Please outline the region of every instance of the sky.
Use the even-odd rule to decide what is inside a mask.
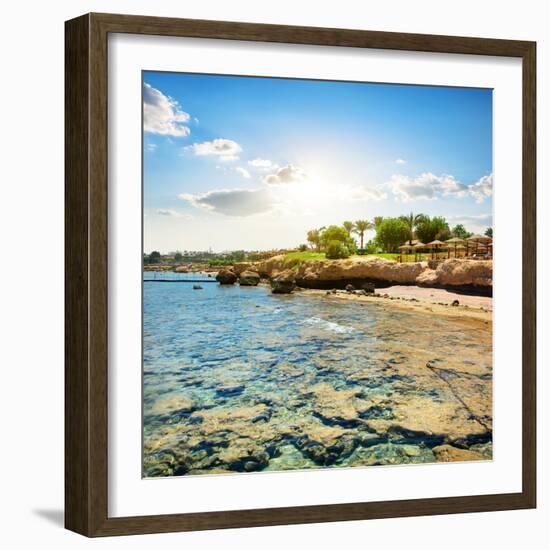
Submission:
[[[209,250],[220,252],[232,250],[267,250],[295,247],[304,242],[309,229],[379,216],[396,216],[412,212],[445,216],[452,226],[460,222],[470,231],[481,232],[492,225],[492,91],[488,89],[459,88],[154,72],[143,72],[143,169],[144,251]]]

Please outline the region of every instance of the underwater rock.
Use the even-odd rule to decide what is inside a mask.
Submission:
[[[269,455],[261,444],[249,438],[238,438],[231,441],[229,445],[225,448],[221,449],[216,458],[218,463],[222,465],[227,465],[231,470],[242,471],[255,471],[263,469],[269,463]]]
[[[469,450],[457,448],[447,444],[445,445],[437,446],[432,449],[438,461],[443,462],[465,461],[484,460],[484,456],[477,452]]]
[[[335,390],[329,383],[321,383],[303,391],[307,394],[312,394],[314,398],[313,410],[321,419],[330,424],[354,425],[358,420],[358,412],[353,403],[358,390]]]
[[[434,456],[430,449],[415,447],[418,452],[411,452],[413,446],[409,445],[402,445],[387,443],[383,443],[369,447],[359,447],[350,457],[348,461],[348,466],[366,466],[389,465],[434,462]]]
[[[287,445],[282,445],[276,450],[278,451],[275,457],[271,458],[268,465],[264,471],[298,470],[316,468],[317,464],[309,458],[304,455],[297,447],[292,444],[285,444]]]
[[[223,437],[228,438],[227,432],[232,432],[237,435],[244,437],[250,437],[265,441],[269,441],[275,436],[273,428],[270,423],[260,422],[270,410],[265,404],[261,403],[253,406],[228,408],[218,408],[199,410],[196,411],[190,416],[200,421],[197,425],[197,431],[208,439],[213,435],[220,433]]]
[[[370,428],[380,434],[389,434],[395,438],[431,441],[451,442],[455,440],[470,440],[477,437],[487,436],[488,432],[487,427],[474,418],[468,410],[459,402],[455,400],[443,401],[435,400],[429,397],[413,395],[393,396],[388,402],[391,407],[391,416],[387,418],[369,418],[365,420]]]
[[[216,392],[218,396],[229,397],[239,395],[244,391],[245,387],[244,385],[234,385],[230,386],[223,386],[217,389]]]
[[[186,397],[181,395],[175,395],[157,400],[150,408],[146,408],[145,412],[146,416],[169,416],[177,412],[190,412],[194,409],[194,405],[193,401]]]

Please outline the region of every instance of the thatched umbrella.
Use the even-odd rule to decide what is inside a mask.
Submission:
[[[423,243],[419,241],[412,247],[414,249],[415,253],[415,262],[417,258],[416,257],[420,249],[425,249],[426,247],[427,246]]]
[[[479,243],[484,244],[492,243],[492,238],[485,235],[474,234],[466,240],[469,242],[475,243],[476,247],[475,250],[476,255],[479,247]]]
[[[402,260],[402,257],[403,253],[407,253],[411,251],[413,248],[414,247],[408,244],[404,244],[398,247],[399,251],[400,249],[401,258]]]
[[[437,239],[427,244],[426,247],[432,250],[432,260],[434,257],[434,251],[436,251],[446,244],[441,241]]]
[[[465,250],[468,248],[462,244],[460,244],[455,247],[455,258],[456,256],[457,251]]]
[[[461,239],[457,237],[452,238],[445,241],[447,245],[454,245],[454,255],[456,258],[456,253],[458,245],[462,245],[465,241],[464,239]],[[449,249],[449,254],[450,252],[450,247]]]

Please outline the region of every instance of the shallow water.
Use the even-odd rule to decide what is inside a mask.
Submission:
[[[446,443],[491,458],[491,385],[492,381],[490,328],[465,321],[410,312],[378,304],[338,301],[298,292],[288,295],[273,295],[267,287],[220,286],[212,283],[202,284],[202,290],[194,290],[191,283],[144,283],[144,476],[158,476],[324,467],[431,462],[438,460],[437,447]],[[206,276],[162,274],[156,276],[199,279]]]

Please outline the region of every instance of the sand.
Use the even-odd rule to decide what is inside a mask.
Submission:
[[[396,285],[391,287],[380,289],[373,295],[364,295],[340,290],[335,293],[331,291],[312,289],[296,289],[306,295],[317,296],[332,300],[347,300],[361,302],[368,302],[389,307],[395,307],[411,311],[416,311],[464,319],[469,319],[475,322],[480,322],[486,325],[492,323],[492,298],[474,295],[468,295],[443,289]],[[453,300],[458,300],[459,305],[452,306]]]

